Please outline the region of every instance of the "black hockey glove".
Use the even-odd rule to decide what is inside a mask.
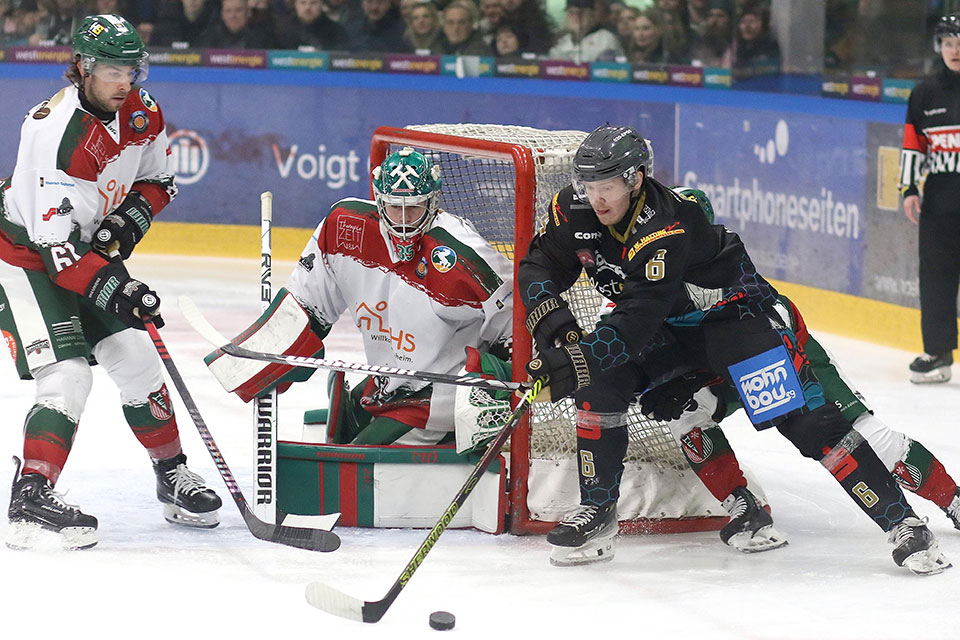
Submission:
[[[549,396],[538,396],[538,400],[550,400],[555,402],[591,384],[592,378],[590,367],[580,344],[575,343],[541,350],[537,357],[529,362],[526,367],[529,374],[534,378],[547,378],[547,383],[549,387]]]
[[[142,318],[151,319],[157,328],[162,328],[164,323],[159,313],[160,300],[157,294],[145,284],[129,276],[123,264],[119,262],[112,262],[100,269],[95,275],[87,289],[85,296],[94,306],[115,316],[127,326],[139,329],[145,329]]]
[[[101,223],[92,240],[92,245],[95,250],[109,260],[113,251],[119,251],[120,256],[124,261],[130,256],[135,246],[142,238],[150,227],[152,220],[152,208],[149,202],[137,191],[131,191],[115,210],[106,216]]]
[[[565,301],[560,298],[551,297],[538,304],[528,315],[526,321],[526,327],[536,342],[539,349],[547,349],[559,345],[576,343],[581,339],[583,332]]]
[[[642,413],[648,417],[660,421],[678,420],[685,409],[696,410],[696,403],[693,399],[694,394],[709,382],[718,378],[711,372],[689,372],[649,390],[642,395],[640,400]]]

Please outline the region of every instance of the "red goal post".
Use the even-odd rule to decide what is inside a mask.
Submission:
[[[587,133],[578,131],[549,131],[517,126],[464,124],[456,125],[421,125],[407,128],[379,127],[371,138],[370,167],[378,166],[389,153],[407,145],[430,156],[441,167],[443,184],[439,206],[472,221],[482,235],[513,261],[516,282],[517,267],[532,239],[538,212],[544,217],[552,194],[569,183],[573,152]],[[677,443],[664,425],[645,418],[633,407],[629,421],[630,441],[620,503],[621,531],[649,533],[687,532],[718,529],[726,520],[726,514],[689,469]],[[512,436],[509,452],[509,479],[510,531],[516,534],[543,534],[579,502],[576,469],[574,407],[568,399],[557,405],[537,405]],[[516,286],[514,293],[513,380],[526,380],[525,365],[532,353],[532,341],[524,325],[525,317]],[[592,328],[602,299],[584,278],[565,295],[582,326]]]

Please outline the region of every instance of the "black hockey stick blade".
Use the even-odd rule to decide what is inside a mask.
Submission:
[[[306,600],[311,606],[344,618],[367,623],[377,623],[396,599],[469,496],[500,451],[546,383],[546,379],[540,378],[533,382],[521,399],[510,418],[491,443],[451,502],[385,596],[377,601],[364,601],[344,593],[321,582],[311,582],[305,589]]]
[[[179,296],[179,305],[184,316],[194,329],[205,339],[221,351],[235,357],[302,367],[398,377],[440,384],[448,384],[498,390],[523,391],[528,387],[527,383],[498,380],[466,375],[454,375],[394,367],[348,362],[340,360],[328,360],[301,356],[267,353],[250,350],[225,339],[207,320],[188,296]]]
[[[334,551],[340,547],[340,538],[333,532],[324,530],[285,526],[281,524],[270,524],[256,517],[246,500],[206,424],[202,417],[156,327],[151,320],[144,320],[144,324],[166,369],[187,409],[232,498],[240,511],[246,525],[252,534],[259,539],[298,548],[324,552]]]

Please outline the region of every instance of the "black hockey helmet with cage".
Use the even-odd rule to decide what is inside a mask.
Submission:
[[[575,153],[573,164],[573,180],[575,189],[579,192],[578,184],[599,181],[618,176],[624,179],[628,187],[632,189],[637,184],[637,171],[647,175],[652,162],[652,154],[649,146],[645,140],[633,127],[604,124],[588,134]]]
[[[941,46],[943,38],[948,37],[960,37],[960,14],[949,14],[940,18],[934,29],[934,49],[938,54],[941,50]]]

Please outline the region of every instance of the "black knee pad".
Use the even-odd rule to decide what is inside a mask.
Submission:
[[[851,429],[851,425],[843,419],[839,409],[831,403],[808,413],[792,417],[776,427],[781,434],[789,440],[799,450],[802,455],[819,461],[824,457],[825,453],[834,447]]]

